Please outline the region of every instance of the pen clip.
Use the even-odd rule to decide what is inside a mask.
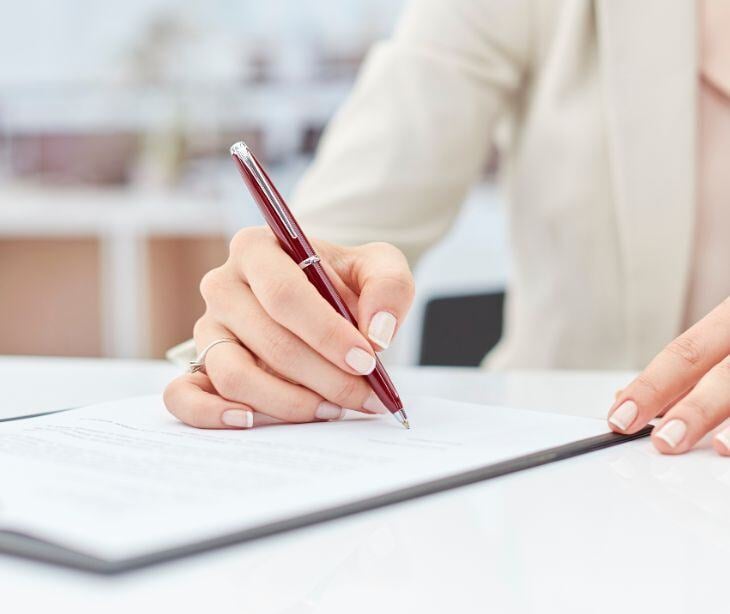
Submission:
[[[289,235],[293,239],[298,238],[295,226],[291,221],[282,203],[275,190],[266,177],[263,171],[252,153],[244,142],[240,141],[231,146],[230,153],[234,156],[247,168],[262,191],[268,199],[274,211],[286,229]]]

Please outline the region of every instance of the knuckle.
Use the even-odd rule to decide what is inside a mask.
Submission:
[[[202,316],[194,323],[193,328],[193,339],[198,340],[204,338],[205,334],[208,324],[206,316]],[[196,349],[201,349],[200,347]]]
[[[246,227],[236,232],[229,242],[229,253],[233,255],[243,253],[252,245],[260,241],[264,235],[262,227]]]
[[[699,398],[686,398],[683,404],[684,409],[693,420],[702,424],[710,424],[713,420],[713,412],[710,406]]]
[[[224,278],[223,267],[217,267],[207,272],[202,278],[199,285],[199,290],[201,295],[207,304],[211,299],[220,293],[225,283]]]
[[[401,264],[403,269],[409,270],[408,262],[404,253],[398,248],[392,244],[387,242],[372,242],[364,246],[367,250],[374,251],[387,256],[392,261]]]
[[[703,353],[698,343],[691,337],[684,335],[677,338],[666,347],[667,352],[679,358],[686,366],[691,367],[695,366],[701,362]]]
[[[282,366],[296,363],[300,358],[300,353],[298,348],[298,344],[294,342],[290,334],[282,331],[267,334],[266,357],[266,362],[276,369],[280,371]]]
[[[353,247],[346,247],[328,242],[320,239],[313,239],[315,250],[323,260],[335,269],[346,269],[351,261],[352,255],[359,248]]]
[[[329,400],[342,407],[360,408],[365,399],[363,392],[363,383],[361,379],[353,376],[351,377],[343,377],[335,388]]]
[[[394,245],[384,241],[374,241],[363,245],[363,248],[373,251],[384,252],[394,252],[392,251],[400,252]]]
[[[404,254],[396,247],[389,243],[383,242],[368,243],[365,248],[369,250],[376,251],[387,256],[390,263],[380,280],[388,283],[395,287],[396,291],[407,297],[412,297],[415,291],[415,283],[407,260]]]
[[[268,304],[269,309],[278,314],[283,310],[292,305],[296,296],[296,287],[292,284],[290,280],[282,278],[271,279],[266,283],[262,289],[262,297]]]
[[[403,252],[394,245],[390,243],[383,241],[376,241],[376,242],[367,243],[366,247],[369,249],[397,257],[405,259]]]
[[[241,392],[244,381],[244,376],[243,371],[229,368],[219,369],[210,374],[211,380],[220,396],[230,400],[241,401]]]
[[[383,279],[394,287],[399,296],[406,298],[409,302],[413,299],[415,292],[415,284],[410,272],[404,272],[406,273],[388,275]]]
[[[634,382],[634,386],[635,386],[640,390],[650,397],[658,397],[661,393],[660,389],[653,379],[643,373],[638,376]]]
[[[322,325],[316,340],[317,344],[317,349],[329,348],[337,344],[337,341],[342,334],[342,325],[347,323],[342,318],[342,321],[330,320],[322,324]]]

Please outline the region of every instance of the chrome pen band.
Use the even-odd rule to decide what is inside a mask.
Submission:
[[[320,262],[320,258],[318,256],[314,255],[307,258],[301,262],[299,263],[299,267],[303,270],[305,269],[309,266],[316,263]]]

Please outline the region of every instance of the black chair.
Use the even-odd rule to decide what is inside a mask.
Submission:
[[[503,318],[504,292],[475,295],[453,296],[432,299],[427,303],[424,315],[419,362],[420,365],[458,366],[478,366],[488,351],[496,345],[502,334]]]

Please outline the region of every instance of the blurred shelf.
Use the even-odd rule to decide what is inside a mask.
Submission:
[[[194,87],[99,87],[79,85],[41,86],[5,89],[0,96],[0,133],[36,134],[46,132],[86,131],[101,130],[106,132],[158,130],[162,127],[182,123],[186,129],[202,128],[223,130],[255,127],[276,129],[281,122],[288,126],[305,123],[323,126],[352,88],[352,79],[295,83],[256,83],[231,86],[198,84]]]
[[[2,186],[0,190],[0,236],[47,236],[51,237],[93,235],[156,235],[197,236],[226,234],[231,226],[227,222],[225,203],[219,199],[188,196],[172,192],[147,192],[118,188],[95,189]]]

